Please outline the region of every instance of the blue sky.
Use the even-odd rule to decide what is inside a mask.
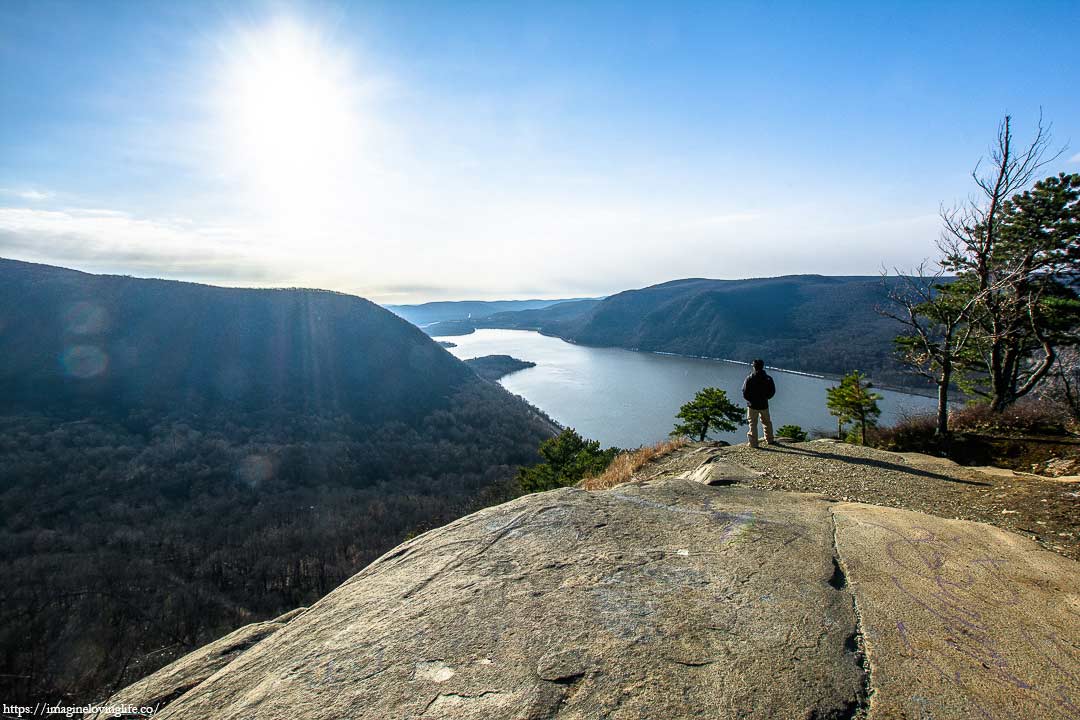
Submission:
[[[932,254],[939,208],[971,193],[970,173],[1007,111],[1024,138],[1042,110],[1065,154],[1045,172],[1080,171],[1080,97],[1075,48],[1080,3],[622,3],[368,2],[360,3],[60,2],[8,0],[0,5],[0,135],[0,255],[85,269],[239,285],[301,285],[334,288],[393,303],[436,299],[596,295],[687,276],[742,277],[795,273],[874,274],[884,265],[907,267]]]

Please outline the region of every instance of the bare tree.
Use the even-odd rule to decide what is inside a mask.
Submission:
[[[880,313],[898,321],[905,330],[896,339],[897,350],[902,362],[918,375],[928,378],[937,385],[937,435],[948,436],[948,410],[949,394],[955,372],[965,356],[972,333],[970,314],[979,297],[975,294],[965,298],[949,292],[944,270],[940,265],[935,272],[928,272],[925,261],[914,272],[903,274],[896,270],[897,280],[891,284],[887,276],[883,278],[891,304],[878,309]]]
[[[1054,369],[1041,395],[1048,400],[1065,404],[1075,422],[1080,422],[1080,348],[1074,347],[1066,347],[1058,355]]]
[[[956,290],[976,299],[968,318],[975,331],[966,344],[984,371],[992,408],[999,411],[1034,388],[1044,378],[1055,362],[1055,348],[1041,321],[1040,310],[1045,284],[1034,280],[1041,273],[1046,273],[1055,256],[1049,253],[1019,251],[1004,233],[1013,197],[1030,184],[1038,171],[1062,153],[1049,153],[1050,125],[1044,125],[1041,114],[1031,143],[1017,148],[1009,115],[999,125],[996,142],[990,149],[988,172],[980,173],[980,162],[972,173],[979,192],[961,205],[941,211],[944,227],[938,246],[943,255],[942,270],[957,274]]]

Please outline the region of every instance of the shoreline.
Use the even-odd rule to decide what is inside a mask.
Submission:
[[[925,389],[913,387],[879,383],[870,378],[872,384],[872,388],[921,397],[936,398],[936,389],[929,388]],[[663,351],[644,350],[636,348],[620,348],[636,352],[644,352],[653,354],[729,363],[749,367],[752,363],[732,359],[706,356],[685,354]],[[798,376],[839,382],[843,376],[829,373],[801,371],[766,365],[767,370]]]
[[[733,359],[636,348],[623,347],[615,345],[607,346],[587,345],[544,331],[539,328],[522,327],[512,328],[499,328],[474,326],[471,332],[463,334],[468,335],[484,329],[532,332],[545,337],[554,338],[575,346],[599,349],[619,349],[633,352],[727,363],[749,367],[750,363]],[[922,388],[879,383],[870,378],[873,388],[903,394],[927,398],[936,398],[937,392],[935,388]],[[839,382],[843,376],[829,373],[809,372],[766,365],[767,370],[798,376]],[[447,336],[428,336],[437,341],[449,337],[460,337],[464,335],[451,335]],[[963,402],[959,399],[949,403],[951,404]]]

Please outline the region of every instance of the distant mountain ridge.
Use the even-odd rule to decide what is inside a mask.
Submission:
[[[683,279],[618,293],[600,300],[572,301],[534,310],[498,313],[466,324],[431,326],[425,331],[437,336],[445,330],[459,334],[470,327],[532,329],[577,343],[748,361],[759,356],[772,366],[813,373],[838,374],[859,368],[881,382],[914,384],[914,379],[904,373],[893,357],[893,339],[901,329],[896,321],[881,315],[876,309],[888,302],[886,283],[896,282],[876,276],[842,276],[796,275],[743,280]]]
[[[437,322],[476,320],[488,317],[496,313],[535,310],[561,303],[583,300],[583,298],[547,300],[537,299],[489,301],[439,301],[413,305],[384,305],[385,308],[414,324],[421,326]]]

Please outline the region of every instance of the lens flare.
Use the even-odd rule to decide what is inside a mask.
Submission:
[[[61,359],[61,363],[66,373],[70,376],[82,379],[92,378],[105,373],[108,367],[108,356],[102,349],[94,345],[75,345],[66,349]]]
[[[105,329],[108,317],[106,311],[99,305],[86,301],[81,301],[72,305],[65,314],[65,325],[69,332],[83,335],[100,333]]]
[[[275,464],[272,458],[264,455],[252,454],[243,459],[237,471],[239,479],[251,488],[255,488],[273,477],[275,470]]]

